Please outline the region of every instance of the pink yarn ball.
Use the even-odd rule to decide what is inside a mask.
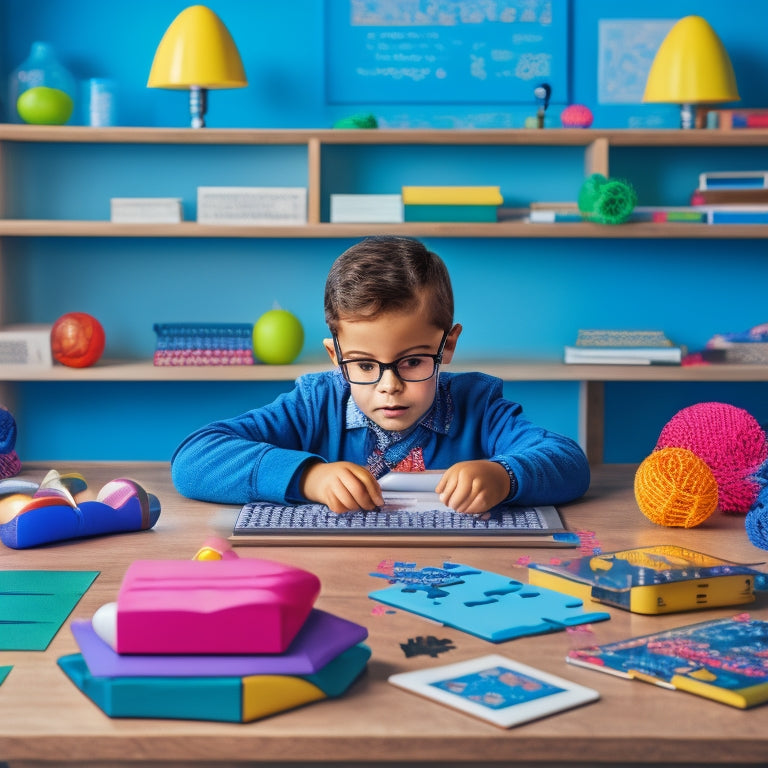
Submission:
[[[563,127],[570,128],[588,128],[592,125],[593,117],[591,110],[586,106],[579,104],[572,104],[564,108],[560,116]]]
[[[690,406],[680,411],[663,427],[656,446],[656,450],[668,447],[684,448],[691,451],[708,465],[718,483],[719,507],[722,511],[747,513],[753,504],[761,488],[754,476],[768,457],[768,444],[765,433],[756,420],[745,410],[725,403],[709,402]]]

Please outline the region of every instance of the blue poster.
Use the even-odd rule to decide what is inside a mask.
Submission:
[[[326,77],[328,102],[334,104],[376,103],[447,104],[531,104],[535,87],[544,82],[552,87],[552,103],[568,104],[569,6],[567,0],[391,0],[327,0],[326,37]]]

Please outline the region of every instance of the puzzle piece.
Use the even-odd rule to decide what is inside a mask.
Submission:
[[[583,600],[553,590],[522,583],[503,575],[476,569],[458,564],[445,564],[444,568],[450,566],[455,580],[440,585],[399,582],[390,587],[369,593],[370,598],[391,606],[402,609],[496,643],[524,636],[560,631],[570,626],[606,620],[611,616],[605,612],[583,612]]]

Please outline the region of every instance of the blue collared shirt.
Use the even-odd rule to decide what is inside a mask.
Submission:
[[[573,440],[533,424],[523,413],[520,405],[503,397],[503,381],[482,373],[441,373],[433,406],[412,430],[392,435],[376,431],[353,402],[349,385],[337,370],[299,377],[292,390],[279,396],[274,402],[233,418],[211,423],[187,437],[172,456],[172,475],[175,486],[184,496],[222,503],[241,504],[256,500],[289,503],[305,501],[298,491],[300,477],[309,461],[350,461],[383,472],[374,453],[379,450],[387,470],[418,458],[412,468],[445,469],[460,461],[483,459],[500,462],[515,480],[509,500],[521,505],[558,504],[578,498],[587,490],[590,478],[588,463],[583,452]]]

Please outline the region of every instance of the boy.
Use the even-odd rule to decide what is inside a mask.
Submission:
[[[449,274],[441,259],[416,240],[397,237],[371,237],[349,248],[333,264],[325,286],[325,317],[332,336],[323,342],[336,370],[299,377],[293,390],[278,397],[273,403],[228,420],[214,422],[190,435],[172,456],[172,477],[177,490],[185,496],[222,503],[241,504],[257,500],[281,503],[321,502],[337,513],[381,506],[384,502],[377,479],[390,471],[446,470],[435,489],[443,503],[459,512],[480,514],[505,501],[527,506],[563,503],[583,495],[591,479],[587,459],[575,441],[535,426],[523,415],[521,406],[503,398],[501,380],[479,373],[438,374],[440,364],[451,362],[462,327],[453,323],[453,297]]]

